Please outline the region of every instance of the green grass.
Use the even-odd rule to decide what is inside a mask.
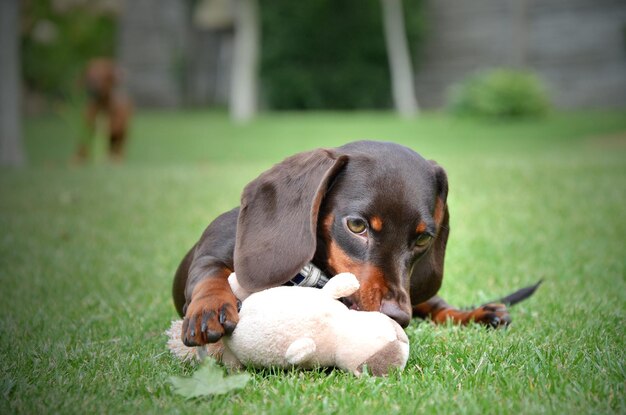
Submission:
[[[25,128],[30,167],[0,172],[0,413],[304,413],[399,413],[626,413],[625,383],[626,269],[626,114],[622,112],[555,114],[544,120],[491,123],[474,120],[454,120],[433,113],[413,122],[378,113],[270,114],[245,127],[232,126],[224,114],[200,112],[172,113],[140,113],[134,120],[128,160],[124,165],[109,165],[101,155],[87,167],[68,164],[77,129],[56,116],[28,119]],[[336,371],[253,371],[253,381],[242,391],[205,400],[187,401],[171,392],[167,377],[191,373],[194,367],[176,362],[167,351],[162,333],[176,316],[170,297],[170,283],[179,260],[214,216],[236,205],[243,186],[266,168],[292,153],[320,146],[334,146],[360,137],[398,141],[441,163],[448,171],[450,185],[451,233],[442,295],[453,304],[467,305],[489,300],[544,277],[545,283],[534,297],[512,309],[513,325],[504,332],[413,323],[408,329],[412,350],[406,370],[386,378],[358,378]]]

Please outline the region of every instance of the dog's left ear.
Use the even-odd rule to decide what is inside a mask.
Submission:
[[[411,277],[411,299],[418,302],[412,305],[429,300],[436,294],[442,284],[444,261],[446,248],[449,232],[449,215],[447,202],[448,188],[448,182],[445,170],[435,162],[431,160],[432,167],[434,168],[435,186],[435,200],[433,208],[433,218],[437,226],[437,235],[430,250],[414,265]]]
[[[234,258],[234,268],[241,286],[250,291],[257,291],[282,284],[293,278],[314,255],[317,241],[316,236],[318,215],[321,202],[333,179],[347,161],[347,157],[335,155],[332,151],[321,149],[295,155],[274,166],[247,185],[243,192],[238,220]]]

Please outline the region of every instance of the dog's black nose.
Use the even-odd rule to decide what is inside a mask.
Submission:
[[[410,316],[406,311],[402,310],[398,304],[393,301],[383,300],[379,311],[388,316],[397,322],[401,327],[406,328],[409,324],[410,320]]]

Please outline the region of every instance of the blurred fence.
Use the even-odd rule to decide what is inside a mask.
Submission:
[[[471,1],[429,0],[426,11],[429,30],[425,40],[424,51],[416,76],[416,89],[421,105],[432,108],[443,105],[446,87],[477,70],[495,66],[509,66],[534,70],[547,84],[552,100],[558,108],[626,107],[626,1],[620,0],[475,0]]]

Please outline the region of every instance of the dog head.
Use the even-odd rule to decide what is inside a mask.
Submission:
[[[121,77],[120,71],[112,60],[105,58],[96,58],[89,61],[84,73],[83,78],[84,85],[90,99],[106,104],[111,97],[116,86],[119,82]]]
[[[328,275],[350,272],[356,275],[361,287],[358,292],[343,300],[352,308],[367,311],[382,311],[403,326],[408,325],[411,317],[411,300],[416,303],[430,299],[440,287],[443,271],[443,259],[448,230],[447,197],[447,178],[443,169],[407,148],[396,144],[363,141],[330,150],[317,150],[296,155],[285,160],[264,173],[246,187],[243,193],[238,223],[235,253],[235,268],[245,288],[254,291],[282,284],[292,278],[305,264],[311,260]]]

